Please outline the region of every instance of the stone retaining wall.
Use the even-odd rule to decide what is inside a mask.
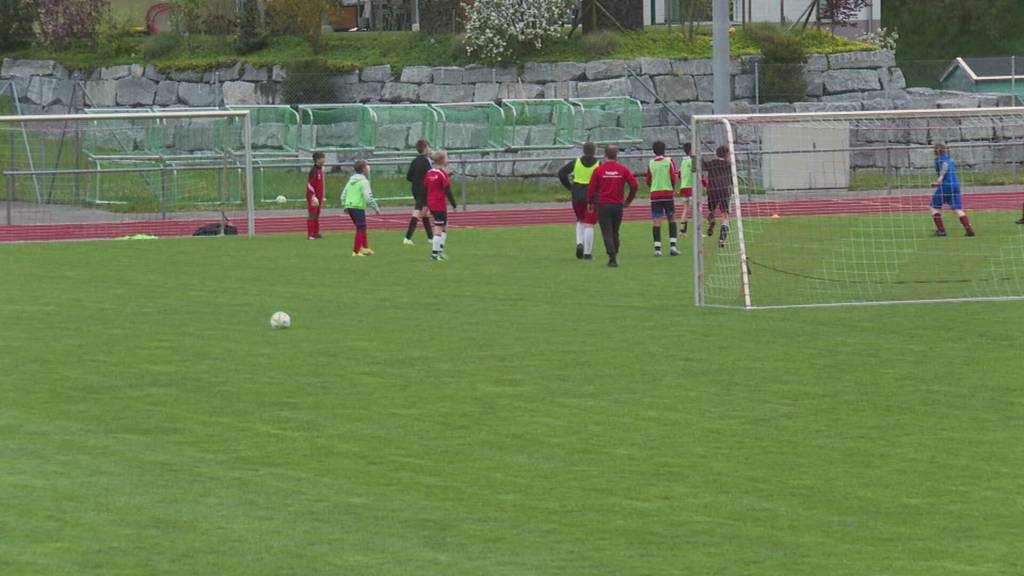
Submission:
[[[475,66],[409,66],[397,72],[387,64],[329,76],[338,102],[442,103],[493,100],[497,98],[563,98],[607,96],[629,96],[644,102],[644,146],[661,139],[673,150],[689,139],[689,127],[678,119],[712,112],[712,61],[642,58],[628,61],[610,60],[586,62],[528,63],[520,68]],[[263,69],[243,63],[215,70],[160,73],[154,66],[128,65],[107,67],[85,74],[68,70],[56,62],[4,59],[0,71],[0,90],[11,81],[17,90],[23,113],[66,113],[88,107],[214,107],[226,105],[281,104],[286,71],[281,65]],[[806,100],[798,103],[755,103],[755,70],[760,66],[760,56],[742,57],[732,61],[733,113],[764,113],[1012,106],[1013,97],[965,93],[908,87],[891,51],[879,51],[810,56],[803,71],[807,81]],[[879,159],[861,153],[853,158],[854,167],[879,166]]]

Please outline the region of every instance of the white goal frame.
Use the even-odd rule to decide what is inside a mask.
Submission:
[[[743,204],[737,169],[734,126],[737,122],[818,120],[919,119],[953,117],[977,117],[1013,114],[1024,115],[1024,107],[1001,107],[997,108],[959,108],[908,110],[755,114],[695,115],[691,120],[694,165],[693,192],[690,202],[693,227],[693,259],[694,301],[696,306],[752,310],[792,308],[837,307],[841,306],[980,301],[1009,301],[1024,300],[1024,294],[1005,296],[972,296],[944,298],[810,303],[769,305],[758,305],[752,288],[742,210]],[[702,210],[703,195],[701,133],[706,133],[716,125],[720,125],[724,132],[724,144],[728,145],[732,180],[731,219],[735,228],[735,240],[738,244],[739,264],[737,271],[743,302],[740,306],[708,303],[705,296],[704,236],[702,232],[705,222]]]
[[[132,121],[143,120],[213,118],[237,118],[242,120],[242,140],[244,161],[242,166],[245,182],[247,228],[247,236],[255,236],[255,212],[253,178],[252,127],[249,110],[213,110],[199,111],[177,110],[165,112],[149,112],[126,114],[115,113],[87,114],[19,115],[0,116],[0,126],[9,124],[16,125],[23,131],[26,124],[47,123],[93,123],[106,120],[128,120]],[[5,169],[0,165],[0,173]],[[60,171],[50,171],[56,173]]]

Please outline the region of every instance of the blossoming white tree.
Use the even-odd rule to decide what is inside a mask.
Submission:
[[[464,0],[464,9],[470,16],[467,24],[464,45],[468,54],[490,61],[498,62],[511,60],[522,47],[541,49],[545,41],[557,35],[567,15],[575,4],[574,0]]]

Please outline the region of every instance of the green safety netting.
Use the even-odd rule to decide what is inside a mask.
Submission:
[[[252,130],[251,144],[254,154],[263,156],[270,155],[294,155],[299,149],[299,113],[290,106],[260,105],[250,106],[228,106],[228,110],[249,111]],[[241,144],[240,133],[238,144]]]
[[[642,104],[636,99],[624,97],[609,97],[607,98],[596,98],[574,99],[568,101],[575,111],[574,142],[580,144],[589,141],[598,144],[623,144],[638,143],[643,141],[642,131],[643,121]]]
[[[502,107],[505,113],[505,141],[511,148],[524,149],[537,148],[535,149],[569,147],[573,146],[574,114],[573,108],[566,100],[554,99],[516,100],[502,100]]]
[[[415,144],[420,139],[427,139],[434,144],[438,139],[439,133],[440,115],[437,110],[428,105],[407,104],[391,105],[366,105],[373,120],[374,132],[373,144],[375,152],[415,152]]]
[[[122,120],[108,120],[92,122],[90,128],[84,132],[82,143],[83,151],[91,158],[150,155],[149,144],[155,137],[155,132],[158,128],[158,123],[151,120],[133,120],[126,118]],[[86,114],[120,114],[128,117],[134,114],[149,113],[153,110],[147,108],[95,108],[85,110]]]
[[[440,118],[438,141],[434,145],[444,150],[470,152],[487,152],[504,150],[509,147],[505,140],[505,131],[506,117],[501,107],[493,103],[486,102],[482,103],[438,104],[433,106]]]
[[[372,114],[368,107],[360,104],[333,104],[331,105],[307,105],[299,106],[299,113],[301,130],[300,135],[300,148],[306,150],[333,151],[364,150],[372,150],[374,146],[374,138],[375,126]]]

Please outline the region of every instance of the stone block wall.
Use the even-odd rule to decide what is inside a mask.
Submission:
[[[644,103],[644,148],[661,139],[673,150],[689,140],[689,116],[712,113],[712,61],[642,58],[635,60],[606,60],[587,62],[527,63],[521,67],[457,66],[408,66],[398,72],[388,65],[370,66],[358,71],[334,74],[331,81],[338,102],[443,103],[519,98],[579,98],[629,95]],[[67,70],[57,62],[4,59],[0,71],[0,89],[13,82],[24,113],[63,113],[79,111],[85,107],[209,107],[282,103],[282,85],[289,73],[281,65],[262,69],[243,63],[215,70],[160,73],[154,66],[128,65],[107,67],[85,74]],[[762,62],[758,56],[736,58],[731,62],[733,113],[770,113],[989,107],[1014,105],[1011,97],[905,87],[907,83],[890,50],[810,56],[803,70],[808,85],[804,101],[793,103],[758,103],[755,78]],[[878,167],[878,154],[853,154],[853,167]],[[970,140],[978,130],[960,130],[956,138]],[[516,173],[526,169],[517,165]]]

